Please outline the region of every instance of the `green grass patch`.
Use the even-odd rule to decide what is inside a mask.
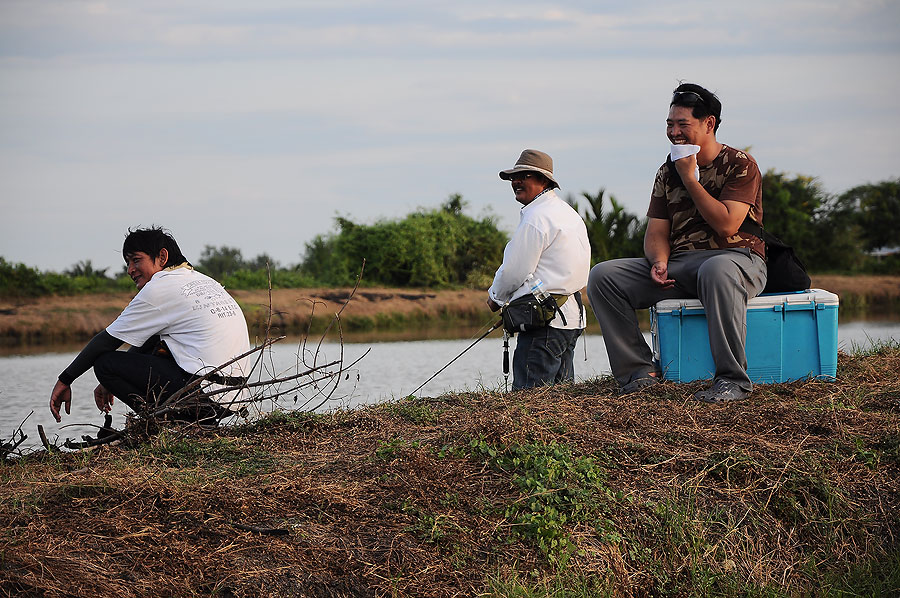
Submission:
[[[251,423],[241,425],[234,428],[234,435],[239,436],[246,434],[254,434],[274,432],[282,430],[290,430],[299,431],[312,429],[330,420],[327,415],[304,411],[290,411],[276,410]]]
[[[178,438],[164,431],[145,449],[150,456],[160,461],[166,467],[189,471],[199,469],[232,478],[262,474],[272,470],[277,462],[269,453],[235,439],[220,437],[209,439],[200,439]]]
[[[498,572],[487,578],[486,591],[478,596],[496,598],[611,598],[619,595],[605,575],[589,574],[570,570],[566,570],[554,576],[547,576],[538,570],[527,573],[516,571],[509,573]]]
[[[868,338],[865,345],[854,342],[851,343],[850,353],[851,355],[864,357],[889,355],[897,352],[900,348],[900,339],[888,338],[890,339],[876,339]]]
[[[819,596],[831,598],[853,598],[860,597],[883,598],[894,598],[900,594],[900,547],[880,559],[872,559],[851,563],[823,572],[814,561],[805,564],[804,571],[808,578],[815,581],[820,590]]]
[[[437,423],[442,411],[430,405],[424,401],[413,396],[409,396],[396,401],[387,402],[377,407],[386,412],[395,414],[412,423],[421,425]]]

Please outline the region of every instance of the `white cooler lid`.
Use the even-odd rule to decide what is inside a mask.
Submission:
[[[777,306],[788,305],[820,304],[837,306],[840,300],[836,294],[820,289],[810,289],[804,292],[766,295],[751,298],[748,303],[748,309],[756,309],[773,308]],[[654,307],[655,311],[659,313],[667,313],[683,309],[690,309],[699,310],[703,309],[699,299],[671,299],[658,302]]]

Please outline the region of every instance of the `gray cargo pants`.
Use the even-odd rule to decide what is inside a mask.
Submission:
[[[753,388],[746,371],[747,365],[745,350],[747,301],[761,292],[766,285],[766,262],[748,249],[735,249],[683,251],[673,254],[668,261],[668,277],[675,280],[675,288],[663,289],[654,283],[649,275],[651,266],[645,258],[624,258],[599,263],[591,270],[587,287],[590,304],[598,320],[607,350],[613,374],[621,387],[658,369],[652,361],[652,352],[641,334],[635,310],[648,308],[665,299],[699,298],[706,312],[711,351],[716,368],[715,378],[733,382],[748,392]]]

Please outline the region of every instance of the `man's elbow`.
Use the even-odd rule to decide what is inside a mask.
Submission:
[[[743,217],[739,220],[733,217],[724,219],[723,221],[711,224],[717,236],[723,238],[729,238],[737,234],[743,221]]]
[[[734,236],[738,231],[741,225],[729,225],[717,227],[714,229],[717,235],[722,238],[728,238]]]

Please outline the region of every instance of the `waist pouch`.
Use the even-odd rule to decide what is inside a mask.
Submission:
[[[561,305],[568,300],[569,295],[561,295],[553,294],[543,302],[539,302],[532,294],[526,294],[510,302],[501,308],[501,316],[504,330],[513,333],[531,331],[546,327],[555,317],[558,312],[565,326],[567,324],[565,317],[560,310]],[[576,301],[581,305],[580,291],[575,291]]]

